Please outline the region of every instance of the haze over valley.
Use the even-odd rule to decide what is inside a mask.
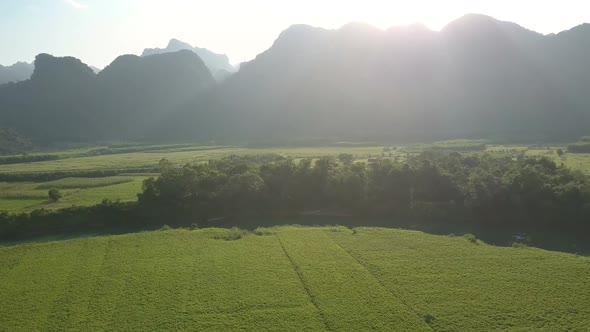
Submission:
[[[590,331],[590,29],[588,4],[567,0],[558,3],[493,1],[289,1],[87,0],[7,0],[0,3],[0,46],[0,168],[0,331]],[[476,9],[488,9],[493,16],[467,13]],[[402,24],[419,16],[425,23]],[[498,20],[495,14],[520,20]]]

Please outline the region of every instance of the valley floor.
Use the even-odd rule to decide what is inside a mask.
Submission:
[[[475,244],[462,237],[436,236],[419,232],[375,228],[311,227],[285,226],[247,234],[225,229],[171,230],[11,246],[0,248],[0,330],[13,331],[56,330],[118,330],[122,331],[189,330],[363,331],[368,330],[397,331],[588,331],[590,327],[590,258],[530,248],[494,247],[481,242]]]

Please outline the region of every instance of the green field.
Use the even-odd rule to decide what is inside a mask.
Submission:
[[[336,156],[342,153],[350,153],[361,159],[380,156],[384,147],[340,147],[296,148],[249,148],[227,147],[216,147],[216,148],[193,150],[186,148],[175,148],[144,152],[123,153],[86,157],[73,157],[56,160],[28,163],[0,165],[0,173],[49,172],[59,170],[102,170],[149,167],[155,167],[161,159],[165,158],[176,164],[182,164],[192,162],[205,161],[232,155],[245,155],[278,154],[295,158],[317,158],[329,155]]]
[[[141,192],[143,180],[147,178],[146,176],[112,176],[114,177],[94,178],[66,178],[54,181],[39,183],[26,182],[0,183],[0,211],[12,212],[17,213],[30,211],[41,208],[50,209],[58,209],[73,206],[90,206],[100,203],[105,199],[125,201],[133,201],[137,199],[137,194]],[[59,189],[63,196],[61,200],[57,202],[51,202],[48,198],[48,189],[53,188]]]
[[[306,158],[318,158],[324,156],[337,156],[344,153],[353,155],[356,160],[364,160],[381,156],[388,157],[404,156],[408,153],[412,154],[431,149],[440,150],[457,148],[465,153],[478,153],[485,152],[499,155],[499,156],[524,154],[531,155],[544,156],[555,160],[558,164],[563,163],[569,167],[590,173],[590,154],[578,153],[566,153],[560,157],[556,153],[557,148],[565,150],[565,146],[551,146],[543,147],[519,145],[487,145],[483,151],[470,151],[474,148],[483,147],[486,141],[478,140],[456,140],[452,141],[436,142],[432,144],[422,144],[399,147],[394,150],[380,146],[368,147],[333,147],[261,148],[182,146],[152,146],[138,152],[130,152],[91,156],[78,156],[88,152],[78,150],[64,151],[57,154],[63,159],[37,162],[0,165],[0,173],[31,173],[65,171],[86,171],[140,168],[156,167],[161,159],[165,158],[177,165],[192,162],[202,162],[212,159],[216,159],[232,155],[250,155],[277,154],[297,159]]]
[[[354,159],[363,161],[378,157],[403,159],[408,154],[415,154],[425,150],[457,147],[463,149],[462,153],[489,153],[501,156],[516,156],[520,154],[544,156],[570,167],[590,174],[590,154],[576,153],[566,153],[560,157],[556,152],[559,148],[566,149],[562,146],[549,146],[545,147],[516,145],[493,145],[481,140],[455,140],[426,144],[422,144],[393,148],[376,146],[372,147],[333,146],[329,147],[271,148],[248,148],[236,147],[185,145],[124,146],[117,148],[109,148],[103,147],[62,151],[53,153],[62,159],[47,161],[0,165],[0,174],[10,174],[47,173],[63,171],[98,171],[119,170],[156,167],[161,159],[165,158],[178,165],[191,162],[203,162],[232,155],[247,155],[278,154],[296,159],[307,158],[318,158],[322,156],[337,156],[341,154],[352,154]],[[141,190],[141,182],[148,176],[138,175],[88,179],[68,178],[42,183],[19,182],[7,183],[0,183],[0,211],[15,212],[25,212],[40,208],[57,209],[74,205],[88,206],[98,203],[105,199],[128,201],[135,200],[137,195]],[[65,196],[59,203],[52,203],[47,200],[47,191],[51,188],[58,188]],[[111,151],[111,154],[89,156],[97,151]],[[473,148],[485,147],[485,151],[473,151]]]
[[[229,231],[224,229],[171,230],[33,244],[24,244],[0,248],[0,329],[7,331],[61,330],[116,330],[123,331],[188,330],[363,331],[370,330],[393,331],[589,331],[590,325],[590,258],[530,248],[501,248],[480,243],[474,244],[462,237],[435,236],[418,232],[369,228],[351,230],[337,227],[323,228],[278,227],[261,236],[251,234],[234,241],[224,240]]]
[[[306,148],[260,148],[210,147],[183,145],[160,145],[140,147],[122,148],[117,153],[93,156],[83,156],[103,148],[68,150],[56,153],[61,159],[48,161],[0,165],[0,174],[19,173],[38,173],[68,171],[122,170],[136,168],[155,168],[161,159],[165,158],[176,164],[182,164],[192,162],[203,162],[232,155],[245,155],[278,154],[294,158],[317,158],[328,155],[335,156],[344,153],[352,153],[357,160],[380,156],[383,151],[383,147],[328,147]],[[104,199],[127,201],[136,200],[137,194],[141,192],[142,181],[149,176],[131,174],[127,176],[114,176],[102,178],[66,178],[54,181],[40,183],[22,182],[0,183],[0,211],[19,213],[41,208],[56,209],[72,206],[87,206],[99,203]],[[52,188],[58,188],[65,197],[57,203],[51,203],[48,199],[47,191]],[[122,150],[140,150],[140,152],[122,152]]]

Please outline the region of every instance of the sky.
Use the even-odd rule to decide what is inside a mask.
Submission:
[[[293,24],[308,24],[313,26],[335,29],[349,22],[366,22],[384,30],[392,26],[421,23],[434,30],[439,30],[451,21],[469,13],[487,14],[501,20],[516,22],[526,28],[545,34],[556,33],[590,21],[590,0],[533,1],[527,0],[416,0],[412,1],[382,0],[349,1],[345,0],[210,0],[206,1],[194,0],[0,0],[0,65],[10,65],[18,61],[32,62],[36,54],[47,53],[57,56],[74,56],[88,64],[103,68],[121,54],[141,54],[144,48],[165,47],[169,39],[176,38],[196,46],[227,54],[234,65],[252,59],[258,54],[269,48],[281,32]]]

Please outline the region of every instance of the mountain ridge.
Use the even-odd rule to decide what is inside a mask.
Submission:
[[[156,54],[169,53],[184,50],[190,50],[197,54],[204,62],[214,76],[219,78],[219,81],[225,79],[226,72],[232,73],[235,72],[235,68],[230,64],[229,57],[225,54],[216,53],[205,48],[194,47],[187,43],[174,38],[172,38],[165,48],[145,48],[141,55],[142,57]]]
[[[176,40],[169,44],[175,52],[143,56],[123,55],[95,75],[89,67],[70,59],[69,74],[58,69],[43,84],[24,81],[0,88],[0,121],[11,120],[18,132],[38,134],[32,127],[39,127],[39,136],[50,137],[53,133],[42,125],[69,112],[80,121],[87,117],[86,127],[68,129],[84,137],[115,137],[121,139],[176,140],[233,142],[298,140],[304,136],[348,141],[401,142],[439,140],[457,138],[489,138],[554,141],[569,140],[587,134],[590,121],[590,25],[583,24],[558,34],[543,35],[514,24],[481,15],[468,15],[452,22],[440,31],[433,31],[419,24],[382,30],[365,24],[354,23],[332,30],[303,25],[292,25],[281,33],[269,48],[241,66],[239,71],[216,83],[204,61],[185,43]],[[40,123],[26,119],[13,123],[33,101],[45,101],[50,97],[47,91],[57,91],[48,107],[34,106]],[[10,96],[21,96],[21,101]]]
[[[28,79],[31,75],[35,67],[31,64],[26,62],[17,62],[9,66],[4,66],[0,65],[0,85],[6,83],[22,81]]]

